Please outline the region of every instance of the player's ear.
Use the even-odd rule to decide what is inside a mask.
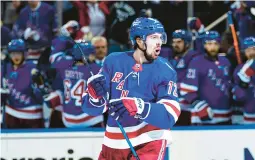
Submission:
[[[143,48],[143,43],[144,43],[142,39],[139,37],[137,37],[136,40],[137,45],[141,48]]]

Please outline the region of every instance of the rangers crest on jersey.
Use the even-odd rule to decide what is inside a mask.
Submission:
[[[177,65],[176,68],[185,68],[185,63],[184,59],[180,59],[180,60]]]

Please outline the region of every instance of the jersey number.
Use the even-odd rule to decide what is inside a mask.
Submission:
[[[68,102],[72,99],[75,99],[75,105],[77,106],[81,106],[82,104],[82,98],[85,91],[86,83],[86,81],[81,79],[74,84],[76,85],[73,85],[73,88],[71,82],[69,79],[65,79],[64,82],[64,89],[65,99],[65,103],[70,103]]]
[[[168,94],[171,95],[171,94],[176,97],[178,97],[177,90],[177,84],[172,81],[169,81],[169,82],[168,86],[169,84]]]
[[[195,79],[196,77],[196,70],[194,69],[188,69],[187,78],[191,79]]]

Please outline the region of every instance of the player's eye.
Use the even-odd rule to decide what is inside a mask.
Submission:
[[[159,37],[155,36],[151,36],[152,39],[157,39]]]

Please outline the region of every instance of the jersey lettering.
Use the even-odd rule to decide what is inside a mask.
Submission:
[[[118,90],[122,90],[125,82],[125,80],[123,80],[117,85],[116,89]]]
[[[114,82],[119,83],[121,78],[122,78],[123,74],[124,73],[118,72],[117,71],[111,81]]]
[[[122,90],[121,95],[121,97],[127,97],[129,92],[128,90]]]

